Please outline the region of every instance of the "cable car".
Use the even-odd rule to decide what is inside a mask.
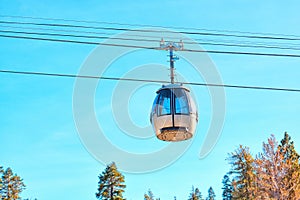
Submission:
[[[195,131],[198,120],[198,114],[196,105],[191,96],[189,90],[181,84],[175,84],[174,79],[175,75],[174,70],[175,72],[174,64],[175,60],[179,60],[177,56],[174,56],[173,51],[183,49],[183,44],[181,40],[179,44],[172,42],[165,44],[163,38],[160,43],[160,49],[168,50],[170,59],[170,74],[171,84],[164,86],[164,85],[157,91],[157,95],[154,101],[150,116],[150,121],[152,125],[158,139],[165,141],[181,141],[186,140],[192,138]]]
[[[158,139],[165,141],[181,141],[189,139],[192,137],[195,131],[198,120],[198,116],[197,109],[196,105],[192,98],[188,89],[182,85],[176,84],[168,84],[170,85],[163,86],[157,91],[157,95],[154,101],[150,117],[151,122],[154,130]]]

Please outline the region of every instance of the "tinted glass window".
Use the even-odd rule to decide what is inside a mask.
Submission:
[[[158,101],[158,115],[166,115],[171,114],[171,94],[170,90],[166,89],[165,90],[161,90],[160,93]]]
[[[175,113],[178,114],[189,114],[189,102],[188,102],[186,94],[184,89],[176,89],[174,90],[175,100]]]

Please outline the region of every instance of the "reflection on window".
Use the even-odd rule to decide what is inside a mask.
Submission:
[[[178,114],[189,114],[189,110],[187,97],[185,91],[182,89],[176,89],[174,90],[175,100],[175,113]]]
[[[171,114],[171,94],[170,90],[161,90],[160,93],[158,103],[158,113],[159,117],[161,115],[167,115]]]
[[[157,100],[158,108],[157,112],[158,116],[165,115],[170,115],[171,113],[178,114],[189,114],[189,102],[186,93],[184,89],[163,89],[165,90],[161,90]]]

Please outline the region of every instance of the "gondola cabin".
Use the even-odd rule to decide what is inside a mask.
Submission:
[[[164,86],[157,91],[157,95],[154,101],[150,117],[151,122],[154,130],[158,139],[165,141],[181,141],[189,139],[193,136],[195,131],[198,120],[198,114],[196,105],[191,97],[190,92],[187,88],[181,85],[177,84],[172,84]]]

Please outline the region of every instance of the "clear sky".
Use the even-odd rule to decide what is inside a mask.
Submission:
[[[73,117],[73,95],[75,79],[67,78],[0,74],[0,165],[11,168],[24,179],[27,188],[22,194],[22,198],[37,198],[42,200],[59,199],[94,199],[99,175],[106,166],[90,154],[80,140]],[[199,159],[199,153],[211,122],[212,110],[210,95],[207,88],[191,86],[197,102],[200,118],[196,133],[191,145],[185,153],[172,164],[152,172],[135,174],[124,172],[127,186],[125,196],[129,200],[143,199],[143,194],[150,188],[156,196],[163,200],[172,199],[175,195],[179,200],[188,198],[192,186],[198,187],[205,198],[210,185],[216,191],[217,199],[221,199],[222,177],[230,170],[226,160],[227,154],[233,151],[240,144],[249,146],[254,154],[261,150],[261,144],[273,133],[279,141],[286,130],[291,135],[296,144],[296,148],[300,153],[300,130],[299,126],[300,94],[288,92],[226,89],[226,115],[223,130],[213,150],[205,158]],[[250,0],[206,1],[199,0],[195,1],[102,1],[98,0],[70,1],[0,0],[0,15],[13,15],[127,23],[242,31],[300,35],[299,20],[299,1],[286,1],[282,2]],[[5,70],[35,71],[44,72],[77,74],[96,47],[98,46],[0,38],[0,69]],[[225,84],[253,85],[272,87],[300,88],[299,75],[300,58],[285,58],[213,54],[209,54]],[[120,130],[113,117],[110,104],[117,83],[104,81],[96,90],[95,99],[95,107],[97,119],[111,143],[125,150],[135,153],[149,153],[165,147],[165,143],[158,141],[154,137],[147,139],[129,137]],[[139,66],[153,63],[167,65],[166,51],[156,51],[144,50],[124,55],[113,63],[104,75],[119,77]],[[158,84],[148,84],[133,93],[127,107],[133,122],[139,126],[149,126],[149,113]],[[190,82],[204,82],[203,78],[194,74],[187,62],[182,59],[175,63],[178,71]],[[243,50],[239,49],[209,46],[201,46],[205,49],[222,50]],[[295,51],[276,51],[268,49],[264,52],[287,53],[298,53]],[[106,149],[99,146],[99,151],[111,154]],[[165,158],[157,156],[157,163]],[[13,20],[1,16],[0,20]],[[151,80],[157,74],[149,74]],[[139,166],[146,163],[130,163]],[[147,72],[141,76],[147,79]],[[7,29],[0,26],[1,31]]]

